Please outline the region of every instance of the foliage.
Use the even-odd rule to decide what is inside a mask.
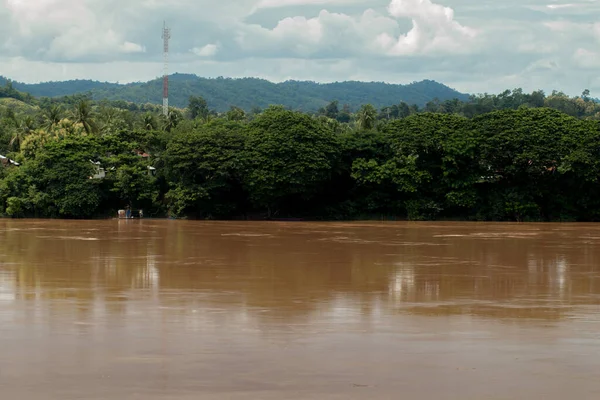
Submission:
[[[269,216],[277,214],[282,211],[288,212],[294,209],[300,209],[314,198],[330,178],[333,165],[339,155],[339,147],[337,138],[331,130],[306,114],[286,110],[280,107],[271,107],[250,123],[248,136],[246,142],[244,184],[254,205],[260,208],[266,208],[269,212]]]
[[[5,213],[10,216],[29,215],[44,217],[58,217],[77,218],[88,217],[94,215],[100,202],[100,193],[95,182],[89,179],[93,172],[93,167],[89,160],[94,158],[98,151],[98,146],[94,139],[86,136],[73,137],[48,140],[37,152],[35,158],[10,172],[3,181],[0,191],[0,196],[7,206]]]
[[[169,79],[170,91],[170,104],[180,108],[186,107],[190,102],[190,97],[197,98],[201,96],[219,112],[226,112],[233,104],[248,112],[254,107],[265,108],[272,104],[282,104],[291,109],[314,112],[323,107],[333,99],[338,99],[341,104],[347,104],[355,111],[363,104],[370,103],[380,107],[402,100],[410,104],[416,103],[420,106],[436,98],[443,100],[456,98],[467,100],[468,96],[439,83],[432,81],[417,82],[407,85],[397,85],[375,82],[339,82],[328,84],[309,82],[289,81],[281,83],[273,83],[262,79],[248,78],[237,79],[223,78],[210,79],[186,74],[172,74]],[[162,104],[162,79],[156,79],[151,81],[126,84],[105,83],[79,80],[63,82],[52,82],[33,84],[14,83],[15,89],[37,96],[52,97],[68,96],[77,94],[89,96],[94,99],[118,100],[138,104],[152,103],[157,105]]]
[[[389,215],[413,220],[446,219],[536,221],[600,221],[600,106],[587,90],[575,98],[556,91],[547,96],[539,90],[528,94],[518,89],[495,95],[478,95],[465,100],[428,100],[420,106],[398,100],[378,109],[376,103],[355,106],[342,99],[319,102],[314,114],[291,110],[284,106],[260,105],[248,113],[240,96],[241,107],[230,105],[222,109],[197,94],[188,96],[188,109],[171,108],[165,117],[158,106],[117,101],[98,101],[84,94],[57,99],[37,99],[16,90],[11,82],[5,84],[0,101],[0,215],[11,217],[89,218],[110,216],[126,206],[143,210],[146,216],[193,218],[308,218],[351,219]],[[306,93],[302,83],[291,83],[296,94]],[[312,90],[320,91],[324,85],[311,84]]]
[[[198,126],[190,130],[177,130],[168,144],[165,154],[165,168],[164,173],[171,189],[166,194],[170,214],[174,216],[192,215],[198,217],[225,217],[244,210],[242,200],[245,196],[241,188],[241,161],[246,134],[246,127],[242,124],[220,120]]]

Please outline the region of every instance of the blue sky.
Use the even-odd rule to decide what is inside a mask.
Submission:
[[[228,0],[0,0],[0,74],[24,82],[86,78],[119,82],[144,81],[162,75],[161,21],[165,18],[172,29],[170,70],[203,76],[260,77],[275,81],[291,79],[326,82],[348,80],[382,81],[404,83],[425,79],[434,79],[465,92],[498,92],[508,88],[561,90],[576,96],[588,87],[598,97],[600,90],[600,0],[572,2],[531,0]]]

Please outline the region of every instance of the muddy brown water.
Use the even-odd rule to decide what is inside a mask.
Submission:
[[[146,221],[24,221],[0,220],[0,396],[1,400],[134,399],[457,399],[599,399],[600,391],[600,224],[374,223],[289,223]]]

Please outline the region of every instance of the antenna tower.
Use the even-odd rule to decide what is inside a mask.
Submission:
[[[168,28],[165,21],[163,25],[163,31],[162,35],[164,46],[163,52],[164,62],[163,87],[163,114],[168,117],[168,80],[169,52],[169,40],[171,36],[170,28]]]

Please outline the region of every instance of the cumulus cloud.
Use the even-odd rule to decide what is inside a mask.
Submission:
[[[215,55],[218,51],[218,45],[216,44],[208,44],[202,47],[196,47],[192,49],[191,48],[191,52],[201,57],[211,57]]]
[[[388,8],[390,14],[397,18],[410,18],[412,22],[412,29],[395,40],[386,32],[378,36],[378,43],[389,53],[393,55],[409,55],[417,53],[432,53],[459,52],[468,51],[470,42],[476,37],[477,33],[475,29],[464,26],[454,20],[454,9],[434,3],[430,0],[393,0]]]
[[[395,56],[436,53],[440,54],[462,52],[468,51],[471,43],[477,34],[476,30],[462,25],[454,20],[454,11],[450,8],[433,3],[429,0],[393,0],[388,8],[388,15],[383,15],[372,9],[368,9],[360,15],[354,16],[322,10],[316,17],[310,18],[299,16],[285,18],[279,21],[274,28],[268,29],[258,25],[248,26],[237,34],[237,42],[245,51],[252,52],[260,51],[279,55],[283,52],[288,56],[295,55],[301,57],[313,56],[324,58],[357,56],[361,55],[382,56],[388,55]],[[404,19],[411,20],[412,27],[407,33],[401,33],[400,21]],[[305,4],[313,0],[303,0]]]
[[[104,15],[87,6],[87,2],[68,0],[4,0],[5,5],[8,12],[9,22],[13,28],[13,35],[9,38],[10,50],[22,49],[26,51],[25,57],[61,61],[75,61],[88,57],[109,57],[113,55],[144,52],[145,48],[141,44],[128,41],[120,31],[115,30],[112,26],[112,19],[110,15]]]
[[[315,18],[307,18],[302,16],[290,17],[280,20],[272,30],[256,25],[248,26],[238,32],[236,41],[245,53],[258,53],[266,57],[306,57],[329,58],[346,57],[372,53],[376,50],[373,45],[376,37],[382,29],[396,29],[396,21],[380,16],[371,10],[365,11],[362,15],[354,16],[322,10]]]
[[[600,43],[600,1],[504,0],[328,0],[175,0],[168,2],[151,0],[0,0],[0,74],[23,81],[41,81],[51,79],[89,78],[124,82],[151,79],[161,74],[162,24],[165,18],[172,29],[170,70],[212,76],[258,76],[277,81],[285,79],[308,79],[322,81],[355,79],[400,82],[424,79],[436,79],[464,91],[499,91],[505,88],[522,86],[527,90],[556,88],[579,94],[584,86],[600,93],[600,79],[594,74],[600,56],[597,50]]]

